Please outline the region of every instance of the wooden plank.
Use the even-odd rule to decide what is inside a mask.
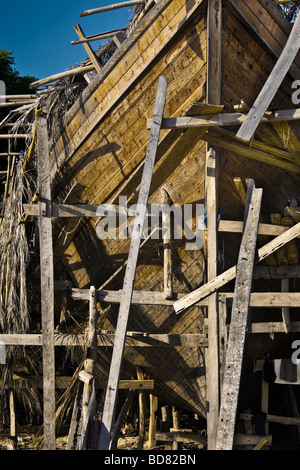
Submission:
[[[130,307],[137,262],[146,212],[152,175],[159,138],[161,121],[163,116],[164,107],[166,98],[167,82],[167,77],[160,77],[158,85],[157,95],[154,108],[153,117],[153,126],[150,131],[149,143],[146,155],[142,179],[137,206],[139,211],[136,215],[133,227],[133,233],[131,241],[122,294],[116,331],[116,342],[113,350],[108,383],[103,413],[102,423],[100,432],[98,449],[103,450],[108,449],[114,417],[119,378],[126,335],[127,325]]]
[[[178,313],[184,310],[218,289],[235,278],[236,276],[236,266],[233,267],[224,272],[208,283],[182,298],[174,302],[174,310]],[[260,262],[272,253],[296,237],[300,235],[300,222],[295,225],[259,249],[256,262]]]
[[[270,104],[294,60],[299,50],[300,44],[300,15],[298,15],[285,46],[276,64],[248,114],[247,118],[237,133],[237,137],[250,141],[254,134],[257,127],[260,123],[263,116]]]
[[[39,220],[40,254],[41,290],[41,301],[43,352],[43,376],[44,380],[43,387],[44,413],[44,450],[55,450],[55,364],[54,341],[54,281],[53,250],[51,212],[50,162],[47,123],[47,119],[46,114],[41,113],[37,115],[37,143],[38,165],[39,203]]]
[[[265,333],[269,334],[280,333],[285,333],[285,330],[282,322],[263,322],[261,323],[254,323],[249,326],[249,333],[254,334]],[[299,332],[300,330],[300,322],[294,321],[296,322],[291,322],[290,332]]]
[[[83,45],[90,59],[94,66],[95,70],[99,73],[101,72],[101,67],[100,63],[96,54],[93,50],[89,43],[83,42]],[[79,38],[80,39],[84,40],[85,38],[84,32],[79,24],[77,24],[74,28]]]
[[[208,349],[205,353],[207,402],[207,444],[208,450],[214,450],[216,445],[216,436],[219,408],[220,391],[219,380],[219,343],[218,320],[218,300],[217,295],[212,295],[209,300],[208,309],[208,325],[209,345]],[[216,105],[220,105],[222,101],[222,91],[221,87],[222,81],[222,34],[223,12],[223,4],[222,0],[208,0],[207,15],[207,102]],[[218,212],[218,185],[219,149],[207,143],[206,148],[205,177],[205,201],[207,217],[207,276],[208,282],[217,275],[218,259],[217,261],[218,241],[217,214]]]
[[[236,434],[235,434],[234,438],[234,442],[233,442],[235,446],[239,446],[258,445],[261,441],[262,437],[258,435],[257,435]],[[272,435],[265,435],[267,436],[263,436],[267,439],[267,443],[269,446],[272,445]]]
[[[139,347],[180,347],[184,346],[189,347],[199,347],[207,345],[207,338],[205,334],[151,334],[145,333],[127,332],[125,346],[132,347],[132,346]],[[0,334],[0,340],[6,345],[42,346],[42,334]],[[55,346],[66,346],[81,347],[85,345],[85,338],[83,334],[78,335],[60,334],[54,334],[54,342]],[[101,333],[97,335],[97,347],[113,347],[115,340],[115,333]]]
[[[156,443],[157,420],[158,401],[158,397],[153,394],[150,394],[149,399],[150,397],[150,409],[149,430],[149,438],[148,445],[149,449],[151,449],[155,447]]]
[[[163,242],[164,271],[164,295],[166,299],[173,299],[173,285],[172,262],[172,242],[171,219],[170,212],[166,211],[163,211],[162,218]],[[167,192],[163,189],[163,204],[166,204],[167,206],[171,206],[172,202]]]
[[[206,445],[207,441],[207,438],[199,433],[187,433],[172,431],[174,432],[160,432],[156,433],[156,441],[165,441],[189,443],[196,443],[204,445]]]
[[[217,437],[217,450],[231,450],[233,445],[240,381],[248,315],[252,282],[252,276],[255,258],[255,252],[257,241],[257,236],[259,219],[262,196],[262,190],[255,188],[254,181],[250,180],[248,184],[247,199],[245,208],[244,231],[239,253],[235,287],[227,349],[221,400]]]
[[[288,333],[290,330],[291,325],[290,316],[290,311],[288,307],[283,307],[282,310],[282,316],[284,328],[286,333]],[[284,292],[289,292],[289,280],[287,279],[282,279],[281,282],[281,291]]]
[[[210,116],[196,116],[190,117],[186,116],[176,117],[164,117],[162,123],[162,129],[175,129],[198,128],[204,128],[217,127],[241,125],[245,122],[247,115],[242,113],[223,113],[212,117]],[[285,110],[282,110],[266,112],[262,118],[260,123],[271,123],[278,122],[295,121],[300,119],[300,109],[289,109]],[[147,127],[151,128],[152,119],[148,118],[147,121]]]

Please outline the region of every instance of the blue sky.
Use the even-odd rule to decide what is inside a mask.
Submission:
[[[0,0],[0,48],[14,51],[13,55],[15,59],[15,69],[19,71],[20,75],[29,75],[41,79],[54,74],[62,72],[71,66],[85,59],[87,55],[82,44],[74,45],[69,44],[78,37],[74,29],[75,24],[80,24],[86,36],[124,27],[128,24],[132,17],[133,7],[114,10],[80,18],[79,15],[82,11],[116,3],[121,3],[123,0],[50,0],[49,2],[40,0],[15,0],[9,1]],[[99,45],[107,40],[97,41],[90,43],[93,49],[97,49]]]

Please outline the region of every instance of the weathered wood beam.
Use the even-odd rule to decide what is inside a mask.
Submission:
[[[206,372],[207,408],[207,428],[208,450],[214,450],[216,445],[216,434],[219,411],[220,389],[219,364],[219,339],[218,316],[218,300],[217,295],[212,295],[209,300],[208,309],[208,322],[209,344],[208,349],[205,353]],[[207,217],[207,277],[208,281],[217,276],[217,272],[218,260],[217,261],[218,241],[217,214],[218,214],[218,177],[220,153],[219,149],[209,143],[206,146],[205,177],[205,201]],[[220,105],[222,101],[222,38],[223,4],[222,0],[208,0],[207,15],[207,102],[216,105]]]
[[[201,287],[175,302],[174,303],[174,310],[178,313],[184,310],[218,289],[235,278],[236,276],[236,271],[237,267],[234,266]],[[300,222],[289,229],[268,243],[258,250],[258,256],[256,262],[260,262],[272,253],[293,239],[300,235]]]
[[[91,42],[103,39],[112,37],[124,31],[124,29],[116,29],[118,30],[113,30],[102,33],[97,34],[84,37],[84,38],[72,41],[71,44],[73,45],[82,44],[87,42]]]
[[[96,54],[93,50],[89,43],[83,41],[83,45],[90,59],[94,66],[95,70],[99,73],[101,72],[101,67],[100,62]],[[85,40],[86,38],[83,31],[81,26],[78,24],[74,26],[74,28],[80,40]]]
[[[300,16],[299,14],[294,24],[286,44],[276,64],[248,114],[246,119],[237,133],[237,137],[241,138],[247,141],[250,141],[263,116],[270,104],[294,60],[299,50],[300,44]]]
[[[232,133],[221,128],[217,128],[212,131],[211,130],[207,132],[201,137],[204,141],[217,145],[221,148],[233,151],[239,155],[256,160],[285,169],[293,173],[300,173],[300,166],[295,162],[293,157],[290,153],[274,147],[263,144],[256,141],[247,142],[240,139],[234,138]]]
[[[129,0],[124,2],[101,7],[88,10],[81,12],[79,16],[83,17],[95,14],[114,10],[116,9],[125,8],[145,3],[145,0]]]
[[[44,393],[43,397],[44,409],[44,450],[55,450],[56,446],[55,435],[55,364],[54,341],[54,279],[53,248],[51,214],[51,197],[50,174],[50,161],[47,122],[47,115],[41,112],[37,116],[37,144],[38,166],[39,204],[39,218],[40,252],[41,292],[41,299],[43,354],[43,387]]]
[[[31,83],[29,87],[32,89],[37,88],[44,85],[57,81],[57,80],[71,76],[84,74],[95,69],[94,64],[91,65],[83,66],[76,68],[70,69],[64,72],[53,75],[37,81]]]
[[[175,129],[198,128],[204,128],[241,125],[246,119],[248,115],[241,113],[225,113],[212,116],[197,116],[187,117],[189,116],[163,118],[162,125],[162,129]],[[293,121],[300,120],[300,108],[296,109],[280,110],[265,113],[261,120],[261,123],[269,123],[287,121]],[[152,119],[147,119],[147,127],[151,128]]]
[[[146,213],[151,182],[155,160],[159,139],[161,122],[163,115],[166,97],[167,85],[168,81],[166,77],[160,77],[159,80],[155,104],[153,114],[153,125],[150,131],[149,141],[145,161],[137,206],[139,211],[136,215],[133,227],[133,234],[130,245],[128,261],[126,268],[123,288],[116,330],[116,340],[113,350],[108,383],[104,407],[98,447],[99,450],[104,450],[109,448],[110,437],[113,425],[119,378],[121,368],[123,352],[124,347],[134,281],[142,234]]]
[[[236,278],[229,333],[222,389],[221,402],[218,426],[216,450],[231,450],[233,445],[237,409],[244,348],[252,283],[252,276],[255,259],[255,253],[262,195],[262,190],[255,188],[254,180],[250,180],[248,184],[247,199],[245,208],[244,227],[244,231],[239,253]]]
[[[199,347],[207,345],[207,338],[206,334],[152,334],[136,332],[127,332],[125,343],[125,347],[154,347],[152,346],[159,347]],[[4,345],[42,346],[42,334],[1,334],[0,339]],[[54,334],[54,342],[55,346],[64,346],[81,347],[86,344],[84,335],[58,334]],[[97,334],[97,347],[113,347],[115,340],[115,333],[108,333],[106,332]]]

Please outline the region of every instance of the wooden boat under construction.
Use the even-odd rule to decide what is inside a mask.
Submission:
[[[160,0],[146,5],[104,65],[100,53],[89,52],[91,60],[65,78],[52,77],[32,84],[35,89],[54,81],[37,99],[37,142],[34,148],[34,164],[39,176],[38,197],[24,205],[27,236],[39,231],[39,243],[32,250],[40,250],[39,262],[34,255],[29,262],[27,287],[33,297],[40,294],[32,288],[41,275],[42,334],[36,334],[41,312],[31,307],[31,321],[26,331],[1,330],[5,344],[41,345],[43,336],[44,368],[52,362],[52,371],[44,383],[44,398],[52,386],[54,345],[85,345],[76,328],[88,318],[92,285],[96,288],[95,296],[99,317],[96,330],[98,344],[97,357],[93,363],[93,375],[100,388],[107,390],[103,413],[106,425],[99,448],[107,448],[114,421],[117,388],[124,381],[145,378],[155,381],[150,395],[157,397],[161,405],[172,405],[198,415],[207,421],[208,448],[231,448],[238,442],[237,419],[240,412],[257,407],[274,421],[264,400],[266,383],[259,372],[253,374],[253,366],[268,355],[272,358],[290,358],[299,327],[297,320],[299,279],[298,254],[299,148],[299,110],[297,106],[297,80],[300,74],[297,22],[290,24],[271,0]],[[159,232],[158,238],[151,233],[151,217],[147,219],[146,236],[142,239],[122,235],[118,228],[111,238],[103,237],[105,210],[122,209],[125,200],[129,208],[142,201],[148,206],[166,204],[172,208],[193,207],[191,231],[196,234],[196,224],[202,224],[203,242],[197,245],[187,233],[181,238]],[[71,104],[61,104],[60,93],[67,95],[79,82],[79,91]],[[129,214],[132,228],[142,224],[138,207]],[[73,347],[77,365],[82,362],[84,348]],[[50,410],[45,435],[46,446],[52,429]],[[241,443],[259,443],[262,437],[256,435]],[[66,290],[52,292],[51,279]],[[94,69],[88,85],[82,77]],[[195,216],[196,207],[205,209],[200,218]],[[287,424],[300,425],[297,415]],[[271,436],[267,431],[265,445],[271,446]],[[2,227],[10,215],[5,212]],[[54,277],[50,274],[53,256]],[[294,404],[299,399],[296,386]]]

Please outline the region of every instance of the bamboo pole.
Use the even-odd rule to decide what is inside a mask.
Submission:
[[[114,4],[106,6],[88,10],[81,12],[79,16],[82,17],[91,15],[104,12],[111,11],[117,9],[129,7],[141,4],[143,4],[146,2],[143,0],[132,0],[124,2],[118,4]]]
[[[30,84],[30,89],[41,87],[39,86],[45,85],[63,78],[75,75],[85,74],[87,72],[94,70],[94,66],[93,64],[91,65],[83,66],[65,71],[66,72],[59,73],[48,77],[37,81]]]

